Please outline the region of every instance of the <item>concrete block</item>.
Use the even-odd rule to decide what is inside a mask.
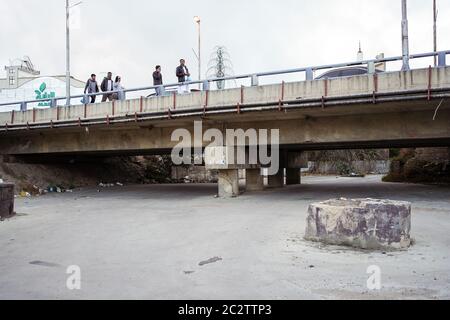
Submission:
[[[367,199],[356,199],[352,200],[344,199],[336,199],[310,205],[308,212],[305,240],[318,241],[329,244],[340,245],[345,245],[365,249],[401,249],[408,248],[411,243],[410,233],[411,225],[411,203],[398,201]]]
[[[232,169],[230,170],[219,170],[218,181],[218,187],[219,191],[218,193],[219,197],[226,198],[230,198],[239,196],[239,171],[236,169]]]
[[[3,219],[8,218],[14,215],[14,185],[12,184],[0,184],[0,219]]]
[[[264,178],[262,174],[261,173],[261,169],[247,169],[246,172],[246,190],[249,191],[260,191],[264,190]]]

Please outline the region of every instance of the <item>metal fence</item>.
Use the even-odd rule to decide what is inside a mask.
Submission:
[[[158,86],[152,86],[127,89],[123,90],[124,93],[139,92],[159,89],[160,87],[163,91],[176,88],[180,86],[188,86],[201,84],[202,90],[206,91],[210,90],[212,83],[223,81],[233,81],[245,79],[250,79],[252,86],[259,86],[259,78],[263,77],[284,75],[298,73],[304,73],[306,81],[314,80],[314,72],[318,71],[327,70],[338,68],[362,66],[367,67],[368,73],[371,74],[375,73],[377,64],[402,61],[402,56],[384,58],[335,64],[299,68],[258,73],[245,74],[241,75],[193,81],[181,83],[175,83]],[[57,106],[58,101],[67,99],[67,97],[56,97],[51,99],[41,99],[3,103],[0,103],[0,107],[15,107],[20,106],[20,111],[26,111],[28,104],[45,102],[50,104],[50,108]],[[409,59],[433,58],[438,57],[438,67],[443,67],[447,66],[446,60],[446,56],[450,54],[450,50],[443,51],[410,55]],[[70,99],[82,99],[85,101],[90,101],[90,97],[108,95],[119,93],[116,91],[77,95],[70,96]]]

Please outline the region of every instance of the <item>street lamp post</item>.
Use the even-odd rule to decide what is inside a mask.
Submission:
[[[201,59],[201,20],[199,16],[195,16],[194,18],[194,22],[197,23],[198,29],[198,53],[197,51],[198,57],[198,71],[199,81],[201,81]],[[199,84],[199,89],[201,89],[201,84]]]
[[[437,7],[436,0],[433,0],[433,42],[434,52],[437,52],[437,13]],[[437,58],[438,57],[434,56],[434,66],[437,67]]]
[[[66,106],[70,106],[70,25],[69,27],[70,19],[70,13],[69,0],[66,0]]]
[[[409,61],[409,41],[408,28],[407,7],[407,0],[402,0],[402,50],[403,62],[402,71],[406,71],[410,70]]]
[[[81,4],[83,2],[79,2],[71,6],[70,5],[69,0],[66,0],[66,106],[70,106],[70,100],[71,92],[70,94],[71,88],[70,90],[71,82],[70,61],[70,9]]]

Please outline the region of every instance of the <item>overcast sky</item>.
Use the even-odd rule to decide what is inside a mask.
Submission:
[[[197,46],[197,30],[192,18],[197,14],[202,17],[204,71],[213,48],[218,45],[226,46],[233,62],[235,74],[247,73],[351,61],[355,60],[359,40],[361,41],[366,58],[373,58],[378,52],[383,52],[388,56],[401,55],[401,13],[400,0],[246,0],[172,0],[168,1],[128,0],[83,0],[81,11],[81,29],[72,31],[72,75],[85,81],[92,72],[100,74],[107,71],[122,75],[126,88],[151,84],[151,75],[156,64],[162,64],[166,83],[175,81],[174,71],[180,57],[185,57],[194,77],[197,77],[197,63],[191,49]],[[65,74],[65,0],[0,0],[2,16],[0,20],[0,65],[7,65],[10,59],[28,55],[43,75]],[[409,0],[410,45],[412,53],[432,51],[432,0]],[[438,0],[439,10],[439,49],[450,49],[450,0]]]

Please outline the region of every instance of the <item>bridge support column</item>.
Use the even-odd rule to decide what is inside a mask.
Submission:
[[[264,177],[261,173],[261,169],[246,169],[246,191],[260,191],[264,190]]]
[[[218,170],[219,174],[218,181],[218,196],[225,198],[237,197],[239,194],[239,170],[247,168],[245,164],[238,164],[237,157],[238,152],[234,147],[218,146],[216,147],[207,147],[205,150],[205,165],[207,170]],[[241,152],[246,150],[244,148]]]
[[[239,194],[239,169],[228,169],[226,170],[219,170],[218,183],[218,196],[224,198],[228,198],[237,197]]]
[[[287,185],[297,185],[301,184],[301,168],[308,168],[308,161],[307,154],[303,152],[287,152],[287,159],[286,182]]]
[[[284,186],[284,179],[285,177],[284,172],[284,168],[280,168],[277,174],[275,175],[269,175],[268,178],[268,187],[271,188],[283,188]]]
[[[289,168],[287,169],[286,170],[286,185],[297,185],[301,184],[301,169],[293,168]]]

